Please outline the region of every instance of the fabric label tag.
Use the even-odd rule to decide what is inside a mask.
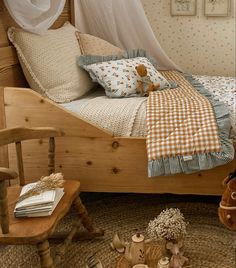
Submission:
[[[188,156],[183,156],[183,160],[185,161],[189,161],[193,159],[194,158],[190,155],[186,155]]]

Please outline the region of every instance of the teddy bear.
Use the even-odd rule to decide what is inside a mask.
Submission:
[[[222,196],[218,211],[219,218],[222,224],[224,224],[227,228],[232,230],[236,230],[236,170],[235,170],[227,176],[223,181],[223,184],[226,188]]]
[[[148,75],[147,69],[145,65],[143,64],[141,64],[135,67],[137,74],[138,72],[139,78],[137,82],[138,83],[137,85],[136,92],[140,94],[140,96],[149,96],[149,93],[153,91],[156,91],[160,86],[160,84],[155,84],[153,83]]]

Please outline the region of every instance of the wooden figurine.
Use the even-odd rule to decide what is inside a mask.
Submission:
[[[220,221],[229,229],[234,230],[236,230],[236,170],[233,170],[235,171],[231,173],[223,180],[223,184],[226,188],[222,196],[218,211]]]
[[[125,257],[129,263],[133,266],[137,264],[145,264],[145,256],[146,252],[145,251],[145,240],[143,235],[139,233],[138,233],[132,236],[132,241],[129,245],[128,243],[125,250]]]

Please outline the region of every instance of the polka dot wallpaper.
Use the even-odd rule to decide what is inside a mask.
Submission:
[[[195,74],[217,75],[228,76],[235,76],[235,15],[233,15],[233,8],[231,8],[231,14],[227,17],[205,17],[204,14],[203,4],[204,0],[197,0],[197,16],[176,16],[172,17],[170,14],[170,0],[142,0],[143,6],[154,32],[162,47],[172,60],[186,71]]]

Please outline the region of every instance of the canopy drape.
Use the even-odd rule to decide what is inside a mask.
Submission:
[[[159,69],[180,69],[168,56],[163,49],[157,39],[150,25],[140,0],[74,0],[75,14],[75,26],[79,28],[80,31],[94,35],[104,39],[122,48],[143,48],[156,59]],[[4,0],[4,2],[11,15],[18,24],[25,30],[39,34],[43,34],[54,22],[60,15],[64,7],[66,0],[22,0],[18,1],[12,0]]]
[[[140,0],[74,0],[75,10],[75,25],[81,32],[88,33],[104,39],[118,46],[126,49],[129,48],[143,48],[153,56],[156,60],[160,69],[180,69],[168,56],[162,48],[155,35],[146,16],[144,9]]]
[[[17,0],[19,1],[13,0],[4,0],[5,5],[13,19],[17,22],[19,26],[20,26],[27,31],[39,34],[42,34],[49,29],[59,16],[63,10],[66,0]]]

